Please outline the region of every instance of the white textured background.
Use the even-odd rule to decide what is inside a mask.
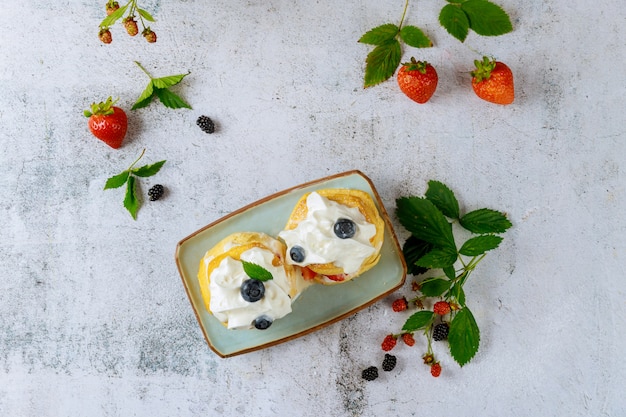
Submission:
[[[626,303],[625,176],[626,10],[617,0],[496,1],[510,13],[515,32],[494,39],[471,36],[461,45],[436,23],[443,1],[411,1],[406,22],[424,28],[436,44],[431,50],[405,49],[405,60],[414,55],[435,64],[440,76],[439,88],[429,104],[420,106],[403,97],[393,80],[366,90],[361,87],[365,57],[371,48],[356,41],[368,28],[399,20],[404,1],[191,0],[139,1],[159,21],[151,26],[160,38],[154,46],[127,36],[117,24],[112,45],[101,45],[96,36],[105,1],[5,0],[0,13],[0,416],[381,416],[626,416]],[[420,358],[426,346],[422,338],[415,347],[397,346],[398,367],[370,384],[360,378],[361,368],[381,363],[380,339],[401,327],[405,316],[390,311],[392,296],[338,324],[272,349],[220,360],[206,346],[176,270],[173,256],[176,243],[193,231],[252,201],[296,184],[350,169],[360,169],[374,181],[390,213],[398,196],[424,193],[428,179],[442,180],[455,191],[465,210],[487,207],[506,211],[514,224],[500,248],[488,255],[467,285],[468,300],[483,334],[479,353],[469,365],[460,369],[443,349],[437,350],[444,369],[440,379],[432,378]],[[112,94],[128,110],[148,81],[132,61],[140,61],[155,77],[192,71],[176,90],[194,109],[172,111],[158,104],[130,113],[130,130],[124,146],[115,151],[90,136],[82,110]],[[102,190],[106,178],[125,168],[146,147],[145,163],[168,159],[157,178],[141,181],[144,193],[153,182],[165,184],[169,192],[161,202],[144,204],[134,222],[123,208],[121,190]],[[483,53],[508,63],[516,75],[516,102],[504,108],[479,101],[470,89],[468,70]],[[220,132],[207,136],[194,125],[199,114],[211,115]],[[393,218],[401,239],[407,235]]]

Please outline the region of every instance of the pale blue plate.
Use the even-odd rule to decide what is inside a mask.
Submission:
[[[272,346],[298,337],[340,320],[366,307],[399,288],[405,281],[407,268],[396,236],[381,200],[370,179],[358,171],[349,171],[297,186],[270,196],[236,211],[206,226],[180,241],[176,249],[176,262],[186,291],[205,338],[211,349],[222,357],[228,357]],[[274,322],[268,330],[228,330],[205,309],[197,280],[197,274],[200,261],[208,249],[230,234],[237,232],[252,231],[263,232],[275,237],[283,229],[295,205],[304,193],[323,188],[346,188],[366,191],[372,196],[386,224],[385,238],[379,263],[365,274],[345,283],[331,286],[315,285],[308,288],[294,301],[291,314]]]

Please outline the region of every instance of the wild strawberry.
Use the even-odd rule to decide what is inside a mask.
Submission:
[[[120,7],[118,2],[113,0],[109,0],[106,4],[105,6],[107,15],[110,15],[120,8],[118,7]]]
[[[109,45],[112,41],[112,36],[110,30],[107,28],[101,28],[98,34],[99,39],[104,43]]]
[[[438,81],[438,76],[434,68],[429,63],[422,61],[416,61],[415,58],[411,58],[411,62],[404,63],[398,72],[397,79],[399,87],[409,98],[418,103],[422,104],[428,101],[432,96],[436,89]]]
[[[409,333],[403,333],[401,336],[404,343],[408,346],[414,346],[415,342],[415,340],[413,334]]]
[[[146,27],[142,32],[142,34],[148,43],[154,43],[157,41],[157,37],[156,33],[152,31],[149,27]]]
[[[115,103],[110,96],[105,102],[97,103],[93,103],[90,110],[85,110],[84,115],[89,118],[88,124],[89,128],[93,135],[115,149],[120,147],[126,134],[128,124],[126,114],[121,108],[113,106]]]
[[[433,311],[435,314],[442,315],[442,316],[447,314],[451,312],[450,304],[447,302],[443,301],[439,301],[435,303],[433,307]]]
[[[430,371],[432,376],[435,377],[439,377],[442,369],[440,364],[438,363],[440,362],[435,362],[437,363],[432,364]]]
[[[397,340],[395,336],[391,334],[390,334],[386,336],[381,345],[383,351],[388,351],[392,350],[395,346],[397,342]]]
[[[402,297],[404,298],[396,299],[392,304],[392,308],[394,312],[400,312],[406,310],[408,306],[408,302],[407,302],[406,298]]]
[[[478,97],[489,102],[497,104],[506,105],[511,104],[514,100],[514,81],[512,72],[508,66],[503,63],[484,57],[482,61],[475,60],[476,69],[471,72],[472,77],[472,87]]]
[[[134,16],[129,16],[124,19],[123,20],[122,22],[127,32],[130,36],[135,36],[137,35],[139,31],[137,23],[134,19]]]

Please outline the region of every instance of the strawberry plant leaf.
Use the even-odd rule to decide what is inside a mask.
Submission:
[[[405,43],[410,46],[418,48],[423,48],[432,47],[433,45],[432,41],[427,37],[421,29],[415,26],[407,25],[409,26],[403,26],[400,32],[400,36]]]
[[[179,83],[190,73],[186,74],[180,74],[157,78],[152,78],[152,82],[156,88],[161,89],[166,89]]]
[[[486,233],[502,233],[512,226],[511,222],[506,217],[503,213],[498,212],[494,210],[483,208],[485,209],[479,209],[468,213],[459,219],[461,226],[472,232],[481,234]]]
[[[407,272],[413,275],[417,275],[425,273],[429,269],[415,265],[420,258],[433,249],[433,245],[417,238],[411,235],[405,242],[403,246],[403,253],[407,266]]]
[[[449,253],[456,252],[456,247],[451,226],[443,215],[432,202],[425,198],[417,197],[402,197],[396,200],[396,213],[400,222],[411,234],[420,239],[433,244]]]
[[[457,254],[456,251],[452,251],[448,248],[435,248],[426,254],[417,261],[416,264],[418,266],[431,269],[440,268],[444,268],[453,265],[457,258]]]
[[[479,348],[480,336],[480,332],[472,313],[466,306],[456,313],[450,324],[448,339],[451,354],[455,361],[462,366],[469,362],[475,355]]]
[[[438,297],[442,295],[446,291],[450,289],[451,281],[439,278],[429,278],[424,280],[420,284],[420,292],[424,295],[428,297]]]
[[[499,6],[487,0],[467,0],[460,5],[463,12],[465,12],[468,18],[470,27],[476,33],[483,36],[496,36],[511,32],[513,29],[510,19],[506,12]]]
[[[433,311],[423,310],[415,313],[408,318],[402,328],[403,331],[408,332],[413,332],[426,327],[433,319],[434,315]]]
[[[126,191],[124,201],[123,203],[125,208],[128,210],[132,217],[136,220],[137,212],[139,207],[139,203],[136,197],[135,190],[135,177],[129,176],[128,178]]]
[[[390,78],[394,73],[400,63],[402,53],[400,44],[395,38],[378,46],[367,55],[364,82],[365,88],[378,84]]]
[[[482,235],[471,238],[465,242],[459,250],[462,255],[471,256],[477,256],[482,254],[490,250],[497,248],[503,239],[502,237],[494,235]]]
[[[137,12],[146,20],[151,22],[155,22],[155,20],[147,11],[143,9],[137,8]]]
[[[136,169],[132,170],[132,173],[140,177],[149,177],[155,175],[159,171],[166,161],[167,160],[163,160],[158,162],[140,167]]]
[[[467,14],[456,5],[448,4],[442,8],[440,12],[439,19],[440,24],[454,37],[458,39],[459,41],[464,42],[469,32],[470,23]]]
[[[374,28],[365,33],[358,41],[358,42],[366,44],[375,45],[381,45],[385,43],[394,39],[397,35],[399,31],[398,25],[390,24],[385,24]]]
[[[134,110],[148,106],[152,100],[154,93],[154,84],[151,80],[140,96],[130,110]]]
[[[123,6],[122,6],[110,15],[109,15],[100,23],[100,27],[104,28],[105,27],[109,27],[113,25],[118,20],[123,16],[130,3],[127,4]]]
[[[452,280],[455,278],[455,274],[456,272],[453,266],[451,265],[443,268],[443,271],[446,277]]]
[[[263,281],[267,281],[273,279],[272,273],[260,265],[245,261],[241,260],[245,274],[252,279]]]
[[[109,189],[119,188],[120,187],[126,183],[129,177],[129,172],[130,171],[126,170],[121,173],[111,177],[107,179],[106,184],[105,182],[104,190]]]
[[[450,218],[458,219],[459,215],[459,204],[454,194],[447,186],[440,182],[432,180],[428,182],[428,188],[425,194],[426,198],[432,202],[444,215]]]
[[[191,109],[192,107],[188,104],[181,98],[167,89],[159,89],[159,88],[155,90],[155,93],[159,99],[166,107],[174,109],[182,108],[186,108]]]

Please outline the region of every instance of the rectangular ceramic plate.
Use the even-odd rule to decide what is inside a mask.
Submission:
[[[406,266],[401,249],[381,200],[370,179],[358,171],[349,171],[297,186],[270,196],[240,209],[206,226],[180,241],[176,249],[176,262],[185,288],[205,338],[211,349],[222,357],[228,357],[272,346],[312,332],[355,313],[394,291],[404,283],[406,276]],[[343,188],[363,190],[372,196],[386,225],[384,242],[379,263],[364,274],[346,283],[330,286],[314,285],[306,289],[292,305],[292,313],[276,321],[266,330],[228,330],[205,309],[199,287],[197,276],[200,261],[208,249],[232,233],[250,231],[263,232],[275,237],[283,229],[295,205],[304,193],[325,188]]]

